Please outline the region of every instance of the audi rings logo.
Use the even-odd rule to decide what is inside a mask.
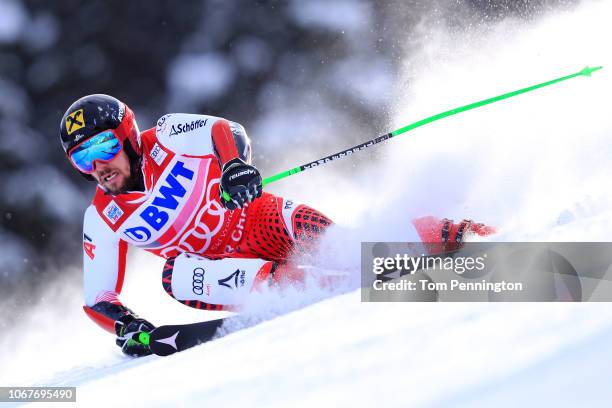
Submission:
[[[202,268],[198,267],[193,270],[192,283],[192,290],[194,294],[198,295],[202,295],[203,293],[204,284],[203,282],[205,270]]]

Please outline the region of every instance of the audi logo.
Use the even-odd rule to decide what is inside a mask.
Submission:
[[[205,270],[202,268],[197,268],[193,269],[192,284],[192,290],[194,294],[198,295],[202,295],[203,293],[203,282]]]

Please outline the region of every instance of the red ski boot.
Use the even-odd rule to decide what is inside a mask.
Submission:
[[[452,219],[441,219],[431,216],[424,216],[426,217],[416,218],[412,222],[418,233],[423,243],[438,244],[431,247],[432,252],[438,253],[443,251],[445,252],[460,249],[466,236],[473,234],[480,236],[488,236],[497,232],[495,228],[486,225],[481,223],[476,223],[469,219],[465,219],[458,223],[454,224]]]

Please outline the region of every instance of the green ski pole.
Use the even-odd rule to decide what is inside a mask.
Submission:
[[[579,76],[589,76],[594,72],[602,68],[601,66],[591,68],[587,66],[583,69],[575,73],[545,82],[500,95],[446,111],[426,118],[413,123],[350,148],[308,163],[290,169],[263,179],[263,186],[301,172],[308,169],[345,157],[350,156],[351,154],[412,130],[419,127],[443,118],[509,98],[566,80]]]

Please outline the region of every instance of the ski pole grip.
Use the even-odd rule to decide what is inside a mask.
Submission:
[[[141,344],[145,345],[149,345],[150,343],[150,333],[146,332],[137,332],[132,335],[132,340],[136,341]]]

